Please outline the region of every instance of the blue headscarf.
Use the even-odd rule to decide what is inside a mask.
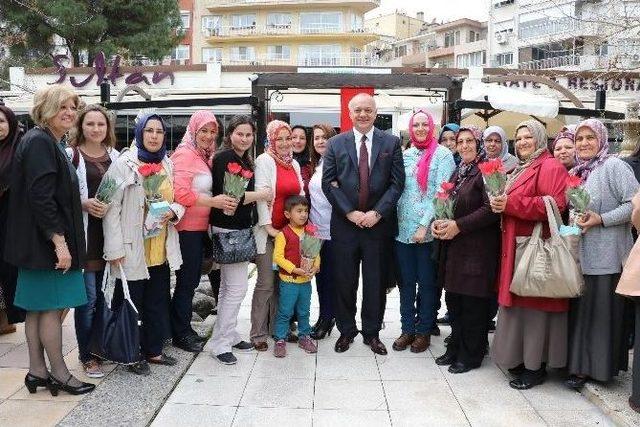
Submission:
[[[164,142],[161,149],[156,152],[150,152],[143,146],[143,137],[144,129],[149,120],[158,120],[161,124],[166,133],[166,125],[162,118],[157,114],[154,113],[142,116],[136,125],[134,133],[135,137],[136,146],[138,150],[138,154],[137,155],[139,160],[145,163],[160,163],[164,158],[166,154],[166,146]]]
[[[453,123],[446,123],[442,128],[439,135],[438,139],[438,143],[441,143],[444,132],[449,131],[450,131],[457,135],[460,129],[460,125]],[[459,166],[462,160],[460,154],[454,151],[453,155],[456,166]]]

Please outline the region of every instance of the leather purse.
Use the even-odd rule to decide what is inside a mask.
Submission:
[[[213,245],[213,260],[219,264],[232,264],[250,261],[256,257],[257,253],[256,245],[252,229],[248,229],[236,230],[228,232],[218,233],[214,233],[212,237]]]
[[[531,236],[517,237],[516,242],[515,268],[510,288],[511,293],[525,297],[566,298],[574,298],[581,295],[584,285],[583,275],[579,265],[578,250],[579,236],[560,236],[558,222],[561,222],[560,215],[554,199],[548,195],[543,197],[546,209],[550,232],[550,237],[546,240],[542,238],[543,222],[538,222],[535,226]]]

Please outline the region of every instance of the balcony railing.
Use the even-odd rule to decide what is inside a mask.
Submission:
[[[519,69],[537,70],[570,67],[578,67],[581,63],[582,55],[578,54],[572,54],[570,55],[566,55],[519,63]]]
[[[334,56],[312,57],[304,57],[296,59],[282,57],[278,55],[276,56],[264,56],[249,58],[234,57],[222,60],[223,65],[263,66],[268,65],[315,67],[360,67],[381,66],[382,62],[379,58],[360,55]]]
[[[345,33],[354,34],[362,33],[370,34],[371,30],[364,28],[346,29],[339,25],[313,24],[294,26],[290,24],[273,24],[260,26],[253,25],[247,26],[224,26],[202,29],[203,34],[207,37],[226,37],[266,35],[303,35],[326,34],[341,34]]]
[[[229,6],[247,5],[274,4],[274,0],[209,0],[208,7]],[[380,0],[347,0],[346,3],[372,3],[376,7],[380,7]],[[279,0],[278,4],[292,4],[307,3],[307,0]],[[345,0],[315,0],[316,3],[333,3],[340,4],[345,3]]]
[[[534,24],[520,23],[519,36],[520,40],[524,40],[541,37],[557,35],[567,33],[567,34],[578,35],[577,32],[583,29],[584,25],[579,19],[571,17],[564,17],[559,19],[547,20],[543,22],[538,21]]]

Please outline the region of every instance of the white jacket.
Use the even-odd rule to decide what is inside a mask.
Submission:
[[[81,153],[78,153],[78,165],[76,169],[76,173],[78,177],[80,194],[81,201],[82,203],[88,199],[88,187],[86,173],[86,164],[84,158]],[[115,148],[108,148],[107,151],[111,160],[112,164],[116,161],[120,154]],[[88,216],[88,212],[83,209],[82,211],[83,215],[83,219],[85,236],[85,242],[88,242],[87,238]],[[65,149],[70,161],[73,162],[74,151],[72,147],[68,147]]]
[[[263,153],[258,156],[255,161],[255,189],[270,188],[275,196],[276,188],[277,169],[275,160],[267,153]],[[265,254],[268,234],[264,225],[270,225],[272,221],[272,204],[262,201],[257,202],[258,221],[254,229],[254,235],[258,254]],[[294,159],[292,163],[300,184],[300,195],[304,195],[304,190],[303,183],[298,162]]]
[[[142,186],[142,177],[137,170],[140,164],[137,155],[137,148],[133,147],[123,152],[117,160],[112,164],[107,173],[119,183],[123,182],[115,194],[109,209],[103,220],[104,246],[104,258],[108,261],[124,257],[123,267],[127,279],[131,281],[148,279],[149,275],[145,260],[143,232],[145,197],[144,190]],[[178,219],[167,225],[166,252],[168,262],[171,270],[178,270],[182,264],[182,259],[177,231],[174,226],[182,217],[185,211],[184,207],[177,203],[172,203],[170,207]],[[166,155],[162,162],[169,179],[173,180],[173,164]],[[119,278],[120,272],[115,269],[114,274]]]

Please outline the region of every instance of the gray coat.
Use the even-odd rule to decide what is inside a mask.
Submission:
[[[603,224],[592,228],[584,234],[580,246],[581,266],[584,275],[603,275],[620,273],[627,257],[633,245],[630,222],[632,210],[631,200],[637,191],[639,185],[630,166],[619,158],[611,157],[590,173],[584,186],[591,196],[590,210],[599,214],[602,218]]]

